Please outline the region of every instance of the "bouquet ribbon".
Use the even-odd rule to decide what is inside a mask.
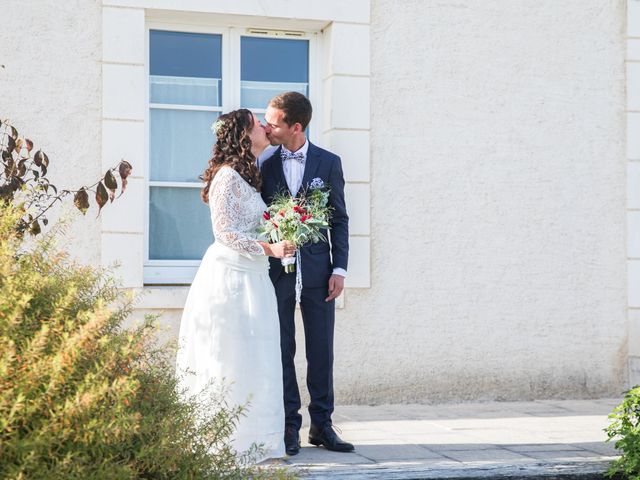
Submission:
[[[301,300],[302,282],[301,259],[300,250],[299,247],[296,251],[295,257],[288,257],[281,260],[282,265],[285,267],[289,265],[293,265],[297,263],[296,274],[295,292],[296,296],[296,302],[299,304]]]

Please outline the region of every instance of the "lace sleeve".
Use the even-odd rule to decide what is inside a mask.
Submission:
[[[255,220],[243,207],[251,197],[252,193],[251,188],[235,171],[228,167],[224,167],[218,171],[211,185],[209,199],[212,217],[212,223],[215,240],[239,252],[257,255],[265,255],[263,248],[252,234],[251,229],[255,224]]]

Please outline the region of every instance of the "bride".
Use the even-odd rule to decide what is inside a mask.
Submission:
[[[248,405],[245,416],[241,417],[232,438],[232,446],[239,452],[246,452],[254,442],[261,446],[263,456],[253,460],[258,462],[268,458],[285,457],[283,390],[278,313],[274,289],[268,275],[268,256],[280,258],[293,256],[296,247],[290,241],[271,244],[259,240],[256,230],[266,206],[260,195],[261,180],[256,161],[257,156],[269,143],[264,128],[248,109],[239,109],[220,116],[214,125],[217,139],[209,166],[203,175],[205,186],[202,191],[202,200],[209,204],[215,241],[207,250],[189,291],[180,326],[177,372],[192,371],[180,383],[191,394],[199,393],[210,381],[224,382],[228,389],[226,400],[230,405]]]

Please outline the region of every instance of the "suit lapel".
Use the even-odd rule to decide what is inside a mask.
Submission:
[[[284,176],[283,164],[282,157],[281,159],[282,146],[279,146],[277,150],[273,154],[275,165],[273,170],[276,182],[280,189],[284,188],[285,191],[288,191],[288,188],[285,175]]]
[[[307,157],[305,162],[305,166],[301,185],[300,190],[304,191],[304,190],[314,177],[318,169],[320,162],[320,150],[316,146],[309,142],[309,146],[307,152]]]

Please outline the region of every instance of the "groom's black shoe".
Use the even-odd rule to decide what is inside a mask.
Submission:
[[[316,446],[323,446],[329,450],[339,452],[350,452],[354,451],[354,446],[350,443],[344,441],[340,439],[334,430],[332,424],[328,424],[321,428],[311,425],[309,432],[309,443],[310,443]]]
[[[290,456],[297,455],[300,449],[300,440],[299,431],[293,427],[287,426],[285,429],[284,438],[285,448],[286,454]]]

